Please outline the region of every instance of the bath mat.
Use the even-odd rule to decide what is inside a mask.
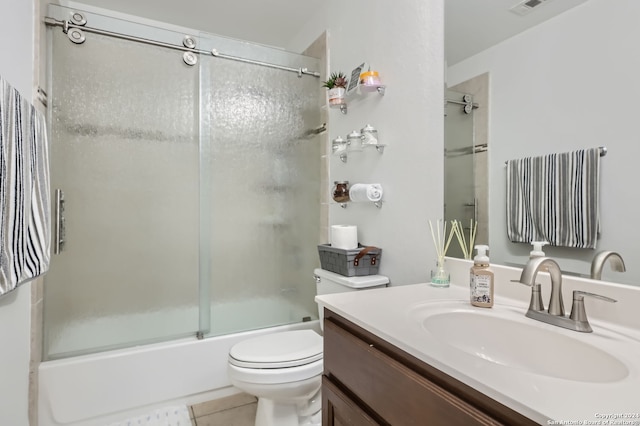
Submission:
[[[185,406],[171,406],[155,410],[147,414],[130,418],[107,425],[109,426],[192,426],[188,408]]]

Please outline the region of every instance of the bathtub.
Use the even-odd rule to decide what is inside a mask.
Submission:
[[[40,426],[101,426],[168,405],[184,404],[188,405],[222,397],[239,392],[230,385],[227,375],[227,358],[230,347],[236,343],[247,338],[273,332],[300,329],[313,329],[320,332],[318,320],[197,340],[193,338],[44,362],[39,365],[38,414]]]

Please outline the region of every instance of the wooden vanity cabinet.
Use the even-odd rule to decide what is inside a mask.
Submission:
[[[424,425],[466,426],[477,425],[533,425],[538,424],[529,419],[405,352],[325,308],[324,325],[324,371],[322,389],[323,426],[393,425],[397,426]]]

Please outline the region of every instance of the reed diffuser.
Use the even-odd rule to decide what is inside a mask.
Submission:
[[[452,225],[447,238],[447,221],[439,219],[436,223],[436,228],[435,232],[431,220],[429,223],[432,239],[436,250],[437,260],[436,269],[431,271],[431,285],[438,287],[449,287],[450,283],[450,275],[445,266],[445,256],[457,226],[456,222],[452,220]]]

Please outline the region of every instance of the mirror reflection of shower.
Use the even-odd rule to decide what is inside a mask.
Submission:
[[[475,240],[476,244],[488,244],[488,194],[487,155],[488,147],[486,119],[487,119],[486,103],[488,79],[487,75],[481,75],[445,91],[445,106],[444,129],[445,138],[444,173],[444,218],[450,224],[453,219],[461,222],[467,236],[477,221],[477,228]],[[463,258],[463,253],[458,243],[452,242],[447,253],[447,256]]]

